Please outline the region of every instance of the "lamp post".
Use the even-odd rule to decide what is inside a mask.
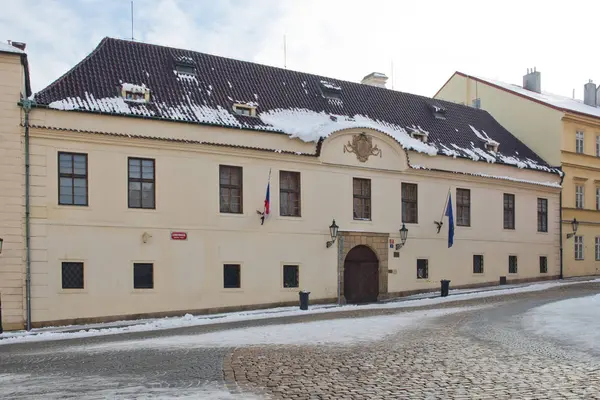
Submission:
[[[327,242],[326,247],[328,248],[332,246],[335,242],[338,234],[338,230],[339,228],[335,222],[335,218],[329,228],[330,229],[330,233],[332,240],[328,241]]]
[[[573,231],[572,233],[568,233],[567,235],[567,239],[569,239],[574,236],[577,232],[579,223],[576,219],[577,218],[573,218],[573,219],[571,222],[572,227]]]
[[[399,231],[400,233],[400,243],[397,243],[396,246],[396,250],[398,250],[404,246],[406,242],[407,238],[408,230],[403,222],[402,227]]]

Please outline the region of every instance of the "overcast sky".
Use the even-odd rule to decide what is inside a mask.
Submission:
[[[600,0],[571,0],[565,3],[528,0],[454,0],[405,1],[396,0],[134,0],[134,38],[140,41],[183,48],[283,67],[283,36],[287,37],[287,68],[357,82],[372,71],[382,72],[389,75],[388,88],[392,87],[393,62],[393,89],[432,97],[455,70],[521,85],[525,70],[535,66],[542,76],[542,90],[569,96],[576,90],[576,98],[582,98],[583,85],[590,79],[600,83],[600,53],[598,49],[600,34]],[[130,0],[20,0],[3,2],[0,14],[0,40],[26,41],[31,68],[33,90],[38,91],[60,76],[93,50],[103,37],[131,38]]]

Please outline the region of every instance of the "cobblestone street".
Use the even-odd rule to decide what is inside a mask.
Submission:
[[[532,334],[523,329],[522,317],[530,309],[555,301],[600,293],[600,283],[584,283],[545,291],[449,303],[435,308],[483,305],[487,307],[437,317],[409,329],[390,333],[381,340],[348,344],[298,345],[272,345],[207,348],[169,349],[137,348],[144,340],[169,337],[173,335],[194,335],[221,330],[227,327],[203,327],[67,341],[0,346],[0,397],[4,399],[107,398],[290,399],[537,399],[600,399],[600,353],[579,348],[567,340],[554,340]],[[271,321],[252,321],[230,327],[255,327],[300,321],[328,321],[334,315],[314,315],[300,318],[283,318]],[[338,318],[361,318],[376,315],[399,316],[410,309],[340,312]],[[82,345],[109,346],[104,352],[86,354],[72,349]],[[109,350],[111,342],[130,342],[136,348],[129,351]],[[356,319],[357,324],[365,321]]]

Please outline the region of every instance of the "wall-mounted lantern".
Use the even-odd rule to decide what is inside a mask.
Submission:
[[[400,233],[400,243],[397,243],[396,246],[396,250],[398,250],[404,246],[406,242],[407,238],[408,230],[403,222],[402,227],[399,231]]]
[[[578,227],[579,223],[576,219],[577,218],[573,218],[573,220],[571,221],[573,232],[567,234],[567,239],[569,239],[574,236],[577,232]]]
[[[3,238],[0,238],[0,255],[2,252],[3,242]]]
[[[327,242],[326,247],[328,248],[332,246],[335,242],[338,234],[338,230],[339,228],[336,224],[334,219],[331,226],[330,224],[329,230],[330,228],[330,233],[332,240]]]

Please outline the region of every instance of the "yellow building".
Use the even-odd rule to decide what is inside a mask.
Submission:
[[[564,173],[561,201],[562,207],[561,242],[563,273],[565,277],[598,274],[600,269],[600,107],[600,91],[592,81],[584,84],[584,101],[548,93],[541,91],[541,72],[534,69],[526,72],[521,86],[455,72],[434,97],[486,110],[505,127],[550,164],[561,167]]]
[[[2,203],[0,233],[7,240],[0,261],[0,282],[5,330],[50,325],[297,304],[300,289],[310,290],[311,302],[367,303],[421,291],[439,290],[441,279],[449,279],[453,288],[558,278],[559,270],[559,200],[561,175],[482,110],[385,89],[385,76],[374,73],[355,83],[174,48],[107,38],[86,58],[28,102],[19,79],[24,71],[19,54],[0,55],[0,119],[3,172],[0,187]],[[269,215],[261,215],[269,187]],[[449,247],[450,226],[454,227],[454,236]],[[445,211],[452,210],[453,226]]]

